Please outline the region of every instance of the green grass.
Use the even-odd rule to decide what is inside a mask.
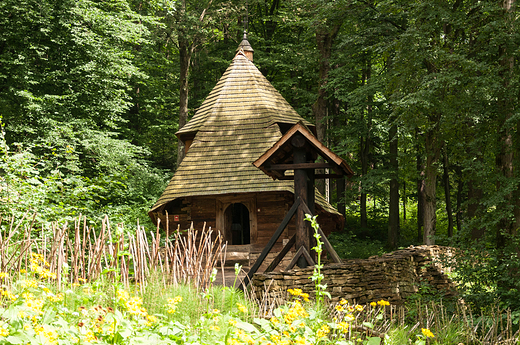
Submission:
[[[169,315],[169,319],[183,323],[194,325],[199,320],[201,315],[206,314],[211,314],[215,309],[224,314],[234,315],[238,313],[237,303],[247,306],[250,310],[254,311],[255,307],[250,301],[246,299],[242,291],[237,290],[220,286],[212,286],[206,291],[199,291],[190,285],[165,286],[160,282],[156,281],[146,286],[143,295],[144,305],[150,314],[157,314],[168,315],[166,306],[168,299],[178,296],[182,297],[182,303],[179,303],[177,312],[173,315]]]
[[[498,344],[505,339],[510,344],[518,344],[518,327],[509,311],[490,307],[487,314],[473,316],[464,304],[447,305],[433,301],[425,303],[419,297],[407,305],[385,307],[377,304],[360,306],[344,301],[336,305],[330,305],[328,311],[318,308],[314,302],[304,303],[302,293],[295,290],[285,303],[274,309],[272,319],[259,317],[256,302],[248,300],[241,291],[215,286],[202,291],[188,285],[164,286],[161,279],[152,279],[140,295],[140,285],[133,285],[126,289],[119,284],[103,279],[90,283],[68,285],[64,282],[59,290],[55,281],[44,281],[27,272],[21,279],[14,275],[4,279],[5,289],[13,293],[13,301],[4,293],[0,310],[0,343],[58,344],[220,344],[227,345],[248,343],[262,345],[288,344],[377,345],[383,337],[386,345],[412,344],[416,345],[451,344]],[[168,298],[183,297],[174,313],[168,313]],[[436,337],[428,339],[423,328],[431,330]]]

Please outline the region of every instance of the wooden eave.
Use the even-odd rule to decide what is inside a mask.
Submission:
[[[334,153],[319,141],[307,127],[301,122],[299,122],[292,127],[268,150],[252,164],[261,170],[266,174],[274,179],[285,180],[293,179],[292,174],[286,175],[285,172],[296,169],[321,169],[328,168],[335,172],[334,173],[322,174],[316,174],[314,178],[332,178],[345,176],[352,177],[354,173],[346,161]],[[297,134],[301,134],[305,139],[305,145],[304,147],[307,152],[307,163],[294,164],[292,155],[293,147],[290,140]],[[318,156],[322,157],[326,163],[314,163]]]

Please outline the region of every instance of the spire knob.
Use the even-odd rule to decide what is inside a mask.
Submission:
[[[254,51],[247,39],[247,33],[245,29],[244,28],[243,38],[236,51],[237,52],[241,51],[242,49],[244,53],[247,58],[251,61],[253,61],[253,55]]]

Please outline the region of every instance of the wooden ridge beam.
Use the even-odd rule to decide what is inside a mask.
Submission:
[[[340,178],[344,177],[344,175],[332,174],[315,174],[315,179],[334,178]],[[284,176],[277,178],[280,180],[293,180],[295,176],[291,175],[282,175]]]
[[[329,163],[296,163],[292,164],[273,164],[266,166],[266,169],[271,170],[284,170],[305,169],[317,169],[330,168],[334,168],[335,166]]]

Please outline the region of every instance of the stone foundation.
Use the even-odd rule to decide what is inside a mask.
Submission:
[[[337,264],[326,264],[322,270],[325,277],[322,283],[327,285],[327,291],[331,294],[333,302],[343,298],[356,303],[363,304],[382,299],[388,300],[393,304],[402,304],[406,298],[418,292],[420,286],[426,286],[447,296],[453,296],[455,292],[455,286],[444,273],[444,269],[438,259],[443,255],[452,256],[455,248],[435,246],[419,246],[396,251],[380,256],[372,257],[366,260],[356,259]],[[309,278],[313,273],[313,266],[303,269],[295,269],[283,272],[256,273],[253,278],[253,286],[258,298],[262,300],[265,292],[274,297],[290,288],[300,288],[311,296],[315,295],[314,288],[314,282]]]

